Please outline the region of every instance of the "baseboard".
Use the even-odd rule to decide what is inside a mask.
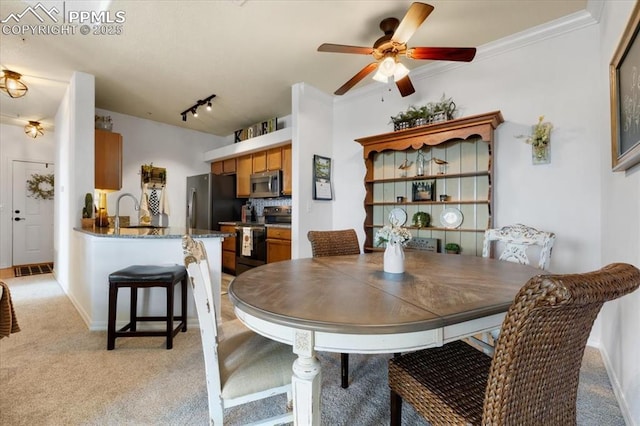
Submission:
[[[611,385],[626,425],[633,426],[639,426],[635,422],[631,415],[628,404],[614,370],[609,357],[605,349],[599,345],[594,347],[599,350]]]

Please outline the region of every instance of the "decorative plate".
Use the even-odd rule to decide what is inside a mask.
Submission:
[[[401,208],[395,208],[390,211],[388,218],[389,218],[389,220],[390,224],[394,226],[401,226],[405,224],[407,219],[407,215],[406,211]]]
[[[461,211],[456,208],[450,207],[444,209],[440,215],[440,220],[442,225],[446,228],[458,228],[462,224],[463,220],[463,216]]]

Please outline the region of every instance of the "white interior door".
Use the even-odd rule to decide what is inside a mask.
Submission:
[[[36,198],[28,188],[27,181],[32,180],[35,175],[54,175],[54,165],[50,163],[44,163],[20,161],[13,161],[13,165],[12,229],[13,241],[12,245],[13,265],[22,265],[49,262],[53,262],[53,225],[54,203],[53,199]],[[49,189],[46,184],[39,184],[42,189]]]

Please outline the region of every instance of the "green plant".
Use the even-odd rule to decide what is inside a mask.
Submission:
[[[85,204],[82,210],[82,217],[85,218],[91,218],[94,210],[93,203],[93,197],[91,193],[86,193],[84,202]]]
[[[428,227],[430,224],[431,217],[430,217],[429,213],[418,211],[412,216],[412,221],[414,225],[415,226],[420,228],[423,227]]]
[[[460,248],[459,244],[455,243],[447,243],[445,246],[445,250],[448,252],[453,252],[458,253],[460,252]]]

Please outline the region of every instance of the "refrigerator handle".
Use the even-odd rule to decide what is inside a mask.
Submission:
[[[196,224],[196,218],[194,214],[193,214],[195,210],[196,204],[196,190],[195,188],[191,188],[191,193],[190,200],[187,207],[188,209],[187,213],[189,226],[191,228],[195,228]]]

